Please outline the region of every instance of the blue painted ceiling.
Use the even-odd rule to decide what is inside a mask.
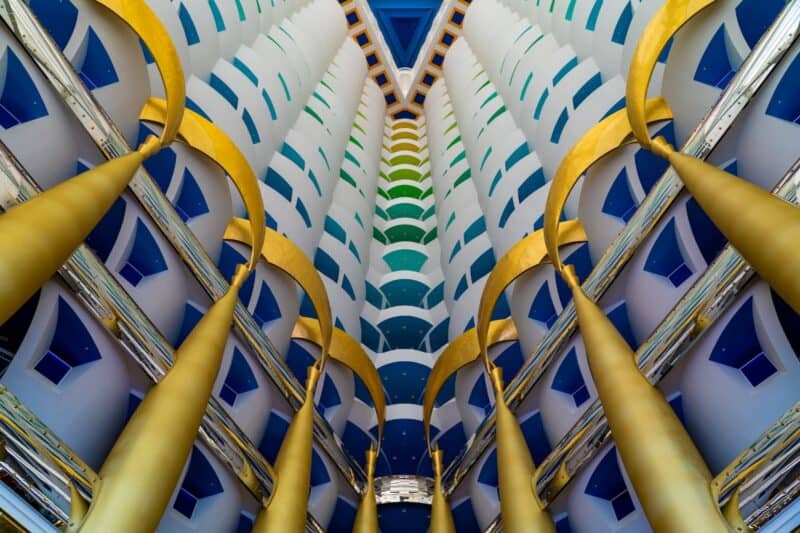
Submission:
[[[441,4],[441,0],[369,0],[369,4],[398,67],[412,67],[431,27],[432,22]]]

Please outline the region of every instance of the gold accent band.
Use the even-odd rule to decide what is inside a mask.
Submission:
[[[360,344],[343,330],[334,326],[330,349],[330,356],[350,368],[362,381],[366,387],[373,402],[378,424],[377,452],[380,450],[385,419],[385,410],[386,402],[384,392],[378,372],[373,363]],[[322,341],[320,322],[316,319],[300,316],[297,321],[291,335],[293,339],[299,339],[308,341],[320,346]]]
[[[159,19],[143,0],[94,0],[110,10],[133,30],[145,45],[152,56],[161,76],[165,91],[166,100],[164,126],[160,139],[160,146],[166,146],[174,140],[185,109],[185,83],[183,71],[177,51],[167,31]]]
[[[464,366],[476,360],[481,352],[478,340],[476,328],[471,328],[452,341],[441,353],[430,373],[426,384],[423,399],[423,421],[429,453],[433,452],[430,442],[430,427],[431,417],[436,398],[441,388],[451,375]],[[486,344],[490,346],[502,342],[517,340],[518,336],[516,328],[511,318],[492,321],[489,325]]]
[[[210,158],[226,172],[238,190],[244,202],[250,224],[250,242],[254,242],[247,270],[253,270],[263,247],[265,222],[264,206],[256,176],[243,154],[224,131],[200,115],[190,110],[185,111],[177,129],[179,135],[188,145]],[[164,125],[169,118],[169,102],[151,97],[146,103],[140,114],[140,119]]]
[[[650,146],[650,136],[647,126],[648,118],[646,98],[653,70],[664,48],[676,32],[695,15],[716,0],[666,0],[648,24],[635,49],[628,73],[626,88],[626,109],[633,134],[642,146],[646,148]]]
[[[487,337],[492,313],[497,302],[505,289],[517,278],[541,264],[547,257],[544,230],[537,230],[519,241],[498,261],[488,277],[482,293],[479,308],[476,330],[480,350],[488,369]],[[587,237],[581,223],[577,220],[572,220],[563,223],[558,229],[557,246],[587,241]]]
[[[292,278],[304,291],[309,298],[319,318],[317,326],[318,334],[317,345],[322,349],[321,364],[323,364],[331,348],[333,330],[330,304],[325,286],[318,272],[313,264],[299,247],[283,235],[270,228],[264,228],[264,240],[261,247],[258,251],[267,264],[274,266]],[[233,218],[226,229],[224,239],[242,243],[252,247],[252,225],[246,220],[238,218]]]
[[[547,198],[544,219],[544,237],[548,253],[557,270],[561,271],[563,267],[558,250],[560,245],[558,241],[560,217],[570,193],[582,175],[594,164],[606,155],[621,146],[632,142],[630,125],[624,109],[610,115],[592,127],[580,138],[563,159],[553,179]],[[644,128],[649,123],[669,119],[673,115],[665,100],[659,97],[648,100],[645,105]]]

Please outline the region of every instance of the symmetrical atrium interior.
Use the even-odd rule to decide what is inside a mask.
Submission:
[[[0,4],[0,439],[0,531],[165,532],[575,532],[793,531],[800,527],[800,237],[800,0],[3,0]]]

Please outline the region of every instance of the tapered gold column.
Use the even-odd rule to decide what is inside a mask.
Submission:
[[[650,524],[656,532],[724,532],[730,531],[711,492],[711,474],[682,424],[660,391],[651,385],[639,370],[631,348],[600,308],[585,296],[572,266],[567,265],[562,275],[572,291],[580,330],[584,343],[591,373],[613,437],[625,468]]]
[[[555,528],[551,516],[545,509],[535,490],[535,467],[525,440],[515,415],[510,410],[505,401],[502,368],[494,366],[490,372],[495,394],[497,462],[500,501],[503,530],[509,533],[555,533]]]
[[[667,0],[647,26],[634,52],[626,85],[626,109],[634,134],[641,145],[669,161],[684,184],[714,224],[760,275],[796,312],[800,312],[800,250],[797,242],[800,231],[800,209],[762,189],[696,158],[677,152],[662,138],[651,140],[645,124],[645,97],[652,72],[665,44],[691,18],[715,0]]]
[[[374,477],[376,462],[378,455],[378,450],[371,445],[369,449],[366,453],[366,486],[359,505],[354,524],[353,533],[378,533],[378,523],[377,504],[374,483]]]
[[[312,456],[314,409],[314,392],[321,373],[317,366],[310,366],[308,370],[304,403],[294,416],[281,446],[274,468],[278,477],[277,485],[270,500],[257,516],[252,531],[256,533],[303,533],[305,529],[309,493]]]
[[[87,236],[123,191],[146,156],[159,146],[156,137],[151,137],[140,149],[97,166],[36,196],[30,200],[0,215],[0,323],[5,322],[50,278]]]
[[[48,190],[0,215],[0,325],[25,303],[46,280],[50,278],[89,234],[123,191],[143,161],[171,142],[183,113],[185,101],[185,83],[178,55],[168,33],[157,17],[143,0],[96,0],[125,22],[152,51],[155,62],[161,74],[167,97],[165,127],[160,139],[150,135],[137,150],[110,160]]]
[[[455,533],[455,527],[451,509],[443,490],[442,482],[443,470],[443,452],[436,446],[434,450],[430,453],[433,465],[434,475],[434,489],[432,503],[429,533]]]
[[[714,224],[759,274],[796,312],[800,312],[800,209],[765,190],[699,159],[675,151],[661,136],[652,141],[653,152],[669,161],[689,191]]]
[[[194,442],[217,376],[232,322],[239,289],[249,273],[244,266],[240,266],[227,293],[210,308],[176,352],[174,364],[165,377],[149,391],[116,442],[99,472],[100,483],[80,531],[89,533],[126,532],[153,532],[158,524],[174,490]]]

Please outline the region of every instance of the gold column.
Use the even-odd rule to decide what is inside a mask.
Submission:
[[[665,398],[640,372],[632,350],[601,309],[584,294],[573,268],[568,264],[562,274],[572,291],[580,331],[585,345],[589,367],[613,437],[629,478],[650,524],[656,532],[725,532],[730,531],[711,492],[711,474],[691,439]]]
[[[634,52],[626,87],[626,108],[633,131],[639,143],[661,157],[668,160],[686,187],[719,230],[765,280],[796,312],[800,312],[800,251],[796,244],[800,229],[800,209],[762,189],[700,160],[676,151],[662,138],[651,140],[644,124],[644,102],[651,75],[657,60],[667,42],[690,18],[715,0],[667,0],[648,25]]]
[[[270,499],[258,514],[252,530],[256,533],[303,533],[305,529],[310,482],[312,455],[314,410],[314,392],[321,373],[317,366],[310,366],[308,370],[304,403],[294,416],[281,446],[274,468],[278,477],[277,485]]]
[[[374,477],[376,461],[378,456],[378,450],[371,445],[369,449],[366,453],[366,472],[367,474],[365,491],[362,496],[354,522],[353,533],[378,533],[378,523],[377,504],[374,483]]]
[[[490,371],[495,394],[497,461],[500,501],[503,530],[509,533],[555,533],[555,527],[549,513],[544,507],[535,489],[536,479],[536,470],[527,445],[515,415],[509,409],[505,401],[502,368],[494,366]]]
[[[36,196],[30,200],[0,215],[0,323],[5,322],[55,273],[92,230],[123,191],[144,159],[159,147],[156,137],[150,137],[140,149],[97,166]]]
[[[434,473],[434,491],[431,512],[430,529],[430,533],[456,533],[453,517],[450,506],[444,493],[442,483],[443,468],[442,459],[443,452],[436,446],[434,450],[430,453],[433,465]]]
[[[50,278],[87,236],[123,191],[143,161],[171,142],[183,112],[185,100],[185,82],[176,50],[161,22],[143,0],[97,0],[126,23],[150,49],[161,74],[168,100],[167,120],[161,138],[148,137],[137,150],[110,160],[48,190],[0,215],[0,323],[4,323],[46,280]]]
[[[250,272],[240,264],[228,292],[211,307],[176,352],[174,365],[163,379],[149,391],[118,439],[105,461],[99,473],[100,481],[85,519],[80,528],[83,532],[105,533],[110,531],[151,532],[155,530],[170,499],[192,447],[221,364],[223,351],[230,331],[239,288]]]

